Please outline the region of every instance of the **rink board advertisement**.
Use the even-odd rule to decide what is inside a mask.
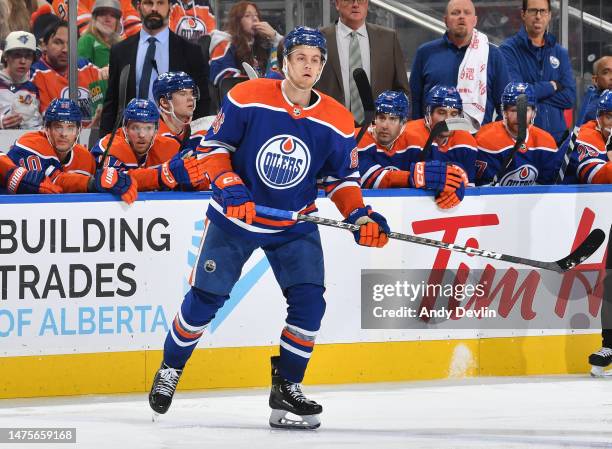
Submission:
[[[0,357],[111,353],[161,350],[168,329],[182,301],[201,241],[209,197],[206,193],[148,193],[130,207],[105,195],[71,195],[36,197],[5,197],[0,205]],[[358,247],[347,231],[320,227],[325,256],[327,310],[316,343],[320,345],[461,340],[542,335],[592,334],[598,332],[605,244],[580,268],[564,275],[545,275],[540,271],[496,261],[393,240],[383,250]],[[612,218],[608,203],[612,188],[592,186],[472,189],[459,207],[447,212],[437,209],[430,195],[402,190],[395,192],[371,191],[365,201],[387,217],[392,230],[539,260],[556,260],[568,254],[592,228],[601,228],[608,234]],[[434,321],[418,326],[391,325],[383,319],[368,319],[368,300],[385,309],[385,300],[369,298],[363,287],[367,273],[401,273],[401,269],[422,273],[471,273],[480,280],[484,271],[495,285],[486,306],[498,315],[497,325],[485,326],[476,318]],[[225,307],[221,309],[197,347],[201,348],[275,347],[284,323],[286,306],[264,253],[257,250],[249,260]],[[328,199],[318,199],[320,216],[340,219],[339,213]],[[466,298],[466,309],[476,310],[477,303]]]

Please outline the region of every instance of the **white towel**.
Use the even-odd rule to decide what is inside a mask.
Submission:
[[[487,71],[489,48],[488,39],[486,35],[474,29],[471,41],[459,68],[457,84],[457,89],[461,96],[463,103],[463,112],[480,123],[481,125],[484,118],[487,100]]]

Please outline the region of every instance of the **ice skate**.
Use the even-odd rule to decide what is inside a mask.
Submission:
[[[155,421],[159,414],[165,414],[169,408],[179,380],[182,373],[182,369],[175,369],[168,366],[162,362],[162,364],[155,376],[149,395],[149,404],[153,411],[153,421]]]
[[[310,430],[318,428],[320,425],[319,415],[322,411],[322,406],[313,401],[306,398],[302,393],[300,384],[287,381],[279,375],[277,368],[279,357],[271,357],[272,365],[272,386],[269,400],[269,404],[272,409],[269,421],[270,426],[275,428],[292,429],[303,429]]]
[[[612,364],[612,348],[602,347],[601,349],[594,353],[589,356],[589,363],[592,365],[591,374],[592,377],[601,377],[612,376],[612,372],[607,372],[603,369]]]

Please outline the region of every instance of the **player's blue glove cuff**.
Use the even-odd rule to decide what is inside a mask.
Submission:
[[[226,214],[228,207],[236,207],[248,202],[253,202],[252,195],[239,176],[233,172],[224,172],[215,178],[211,185],[213,197],[223,208]]]
[[[94,191],[102,193],[110,193],[118,195],[121,195],[127,192],[132,184],[132,181],[127,172],[117,170],[117,169],[110,167],[111,168],[100,169],[95,172],[93,185]]]
[[[356,209],[343,221],[360,226],[359,230],[353,231],[354,238],[357,243],[364,246],[381,247],[387,243],[390,230],[389,226],[385,218],[380,214],[372,211],[370,206]]]
[[[8,191],[12,193],[27,194],[34,194],[38,193],[41,185],[45,179],[45,175],[42,171],[28,170],[22,167],[17,167],[8,171],[6,186]]]

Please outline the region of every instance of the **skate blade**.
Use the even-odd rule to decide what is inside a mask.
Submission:
[[[603,367],[597,366],[592,365],[591,371],[590,373],[591,377],[599,378],[612,377],[612,369],[607,371]]]
[[[160,414],[156,412],[152,412],[152,422],[158,422],[160,419]]]
[[[270,416],[269,423],[271,427],[280,429],[297,430],[312,430],[317,429],[320,425],[319,415],[304,415],[302,416],[291,414],[285,410],[273,409]],[[299,419],[293,419],[287,415],[294,416]]]

